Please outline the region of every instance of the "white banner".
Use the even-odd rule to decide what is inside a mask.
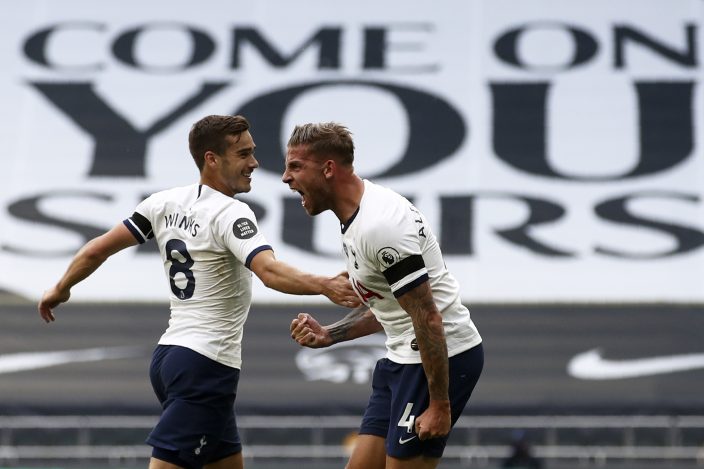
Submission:
[[[285,0],[256,2],[206,1],[197,7],[181,2],[26,1],[7,4],[2,19],[0,94],[0,137],[5,174],[0,192],[0,289],[33,299],[57,280],[80,245],[128,217],[138,202],[154,191],[195,182],[199,176],[186,146],[190,125],[205,115],[241,113],[250,119],[260,164],[251,192],[241,197],[254,207],[261,227],[281,259],[307,271],[332,274],[343,269],[337,220],[329,212],[311,220],[281,179],[285,141],[296,123],[330,120],[346,123],[356,136],[356,172],[407,195],[428,216],[443,246],[447,265],[459,279],[466,302],[703,302],[704,270],[704,163],[697,135],[702,135],[701,48],[702,6],[699,0],[570,1],[503,0],[449,1],[432,6],[420,1],[306,2],[305,7]],[[165,301],[170,290],[153,246],[121,252],[74,290],[74,301]],[[312,298],[297,298],[270,291],[257,282],[253,298],[258,302],[308,302]]]

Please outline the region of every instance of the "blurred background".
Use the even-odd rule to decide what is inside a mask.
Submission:
[[[487,367],[453,435],[440,468],[496,468],[515,461],[524,467],[692,468],[704,465],[704,235],[702,127],[702,0],[455,0],[432,5],[415,0],[367,1],[151,1],[24,0],[3,2],[0,86],[0,155],[4,173],[0,196],[0,467],[145,467],[151,449],[142,443],[160,413],[147,378],[151,350],[168,323],[168,285],[154,244],[119,253],[74,290],[71,303],[61,307],[55,324],[45,325],[36,313],[36,300],[58,279],[79,246],[125,219],[142,199],[160,189],[197,182],[198,174],[186,147],[189,127],[206,114],[243,114],[251,121],[259,163],[250,193],[238,197],[250,204],[278,258],[311,272],[333,274],[343,270],[337,219],[329,213],[310,219],[281,180],[285,143],[295,123],[335,120],[348,126],[355,136],[357,173],[405,194],[429,218],[484,341]],[[245,329],[243,368],[236,403],[248,467],[343,467],[368,396],[373,365],[384,353],[383,337],[374,336],[322,350],[301,350],[288,336],[289,322],[303,310],[327,323],[347,313],[319,298],[288,296],[269,290],[255,279],[254,300]]]

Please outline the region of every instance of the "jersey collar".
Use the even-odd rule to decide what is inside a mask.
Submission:
[[[350,218],[344,223],[341,223],[340,226],[342,234],[346,234],[345,233],[358,214],[361,207],[357,207],[357,208]]]

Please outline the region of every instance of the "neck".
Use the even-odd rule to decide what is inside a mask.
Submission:
[[[207,186],[232,198],[235,195],[229,188],[222,184],[216,179],[207,175],[209,174],[202,173],[200,179],[199,183]]]
[[[346,223],[358,208],[364,192],[364,184],[363,180],[353,173],[350,177],[338,182],[335,187],[335,203],[332,210],[335,214],[341,223]]]

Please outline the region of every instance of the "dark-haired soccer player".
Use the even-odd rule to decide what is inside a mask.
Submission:
[[[71,288],[94,272],[107,258],[125,248],[156,238],[170,288],[171,314],[169,325],[154,352],[150,372],[152,384],[164,411],[147,441],[153,448],[149,468],[154,469],[182,468],[239,469],[243,467],[242,449],[233,410],[241,364],[241,347],[243,328],[251,303],[251,272],[255,273],[266,286],[287,293],[303,295],[322,294],[341,305],[352,306],[359,304],[345,275],[328,278],[307,274],[276,260],[271,247],[259,229],[252,209],[232,196],[251,190],[251,174],[258,166],[248,122],[243,116],[213,116],[203,118],[192,126],[189,136],[190,151],[200,171],[199,183],[155,193],[138,205],[134,214],[103,235],[92,240],[79,250],[60,281],[45,293],[38,306],[42,318],[47,322],[54,321],[53,309],[69,299]]]

